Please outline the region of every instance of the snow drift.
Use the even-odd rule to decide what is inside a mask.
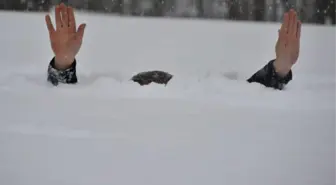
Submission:
[[[240,22],[137,18],[124,18],[90,14],[78,14],[78,23],[83,21],[88,24],[82,49],[78,57],[79,84],[53,87],[45,81],[48,61],[53,57],[49,44],[43,14],[14,13],[2,12],[0,16],[1,28],[0,41],[0,103],[0,184],[9,185],[135,185],[247,185],[317,185],[334,185],[335,170],[335,27],[323,27],[308,25],[303,26],[301,55],[298,63],[293,70],[294,79],[284,92],[266,88],[258,84],[247,84],[245,80],[274,57],[274,46],[279,25]],[[167,86],[153,84],[143,87],[131,81],[131,77],[140,71],[163,70],[175,75]]]

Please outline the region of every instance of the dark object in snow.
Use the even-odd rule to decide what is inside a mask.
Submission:
[[[170,80],[173,76],[174,75],[169,74],[169,73],[161,71],[146,71],[148,72],[143,72],[136,74],[138,75],[133,76],[131,80],[140,84],[141,86],[151,84],[149,83],[153,82],[160,84],[164,84],[167,85]]]

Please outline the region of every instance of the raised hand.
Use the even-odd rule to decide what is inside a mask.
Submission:
[[[86,24],[81,24],[77,30],[73,7],[68,7],[63,3],[57,6],[56,7],[55,12],[56,30],[52,23],[49,15],[46,15],[45,19],[46,23],[49,33],[50,41],[52,49],[55,55],[55,67],[59,69],[65,69],[69,67],[73,63],[75,58],[79,51],[82,44],[83,37]]]
[[[296,12],[294,10],[290,10],[290,11],[284,14],[283,22],[281,27],[279,31],[279,36],[276,45],[275,50],[276,48],[276,59],[274,63],[274,68],[275,66],[276,71],[279,75],[284,76],[290,71],[292,67],[297,61],[299,56],[300,48],[301,25],[301,21],[298,20]]]

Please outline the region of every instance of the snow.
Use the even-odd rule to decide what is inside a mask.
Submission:
[[[247,84],[245,80],[274,57],[274,47],[279,24],[218,21],[209,21],[145,18],[125,18],[83,13],[78,14],[78,23],[83,21],[88,23],[83,47],[77,59],[80,83],[76,85],[61,85],[55,88],[46,82],[46,69],[52,55],[44,22],[44,14],[1,12],[0,59],[1,68],[0,81],[0,184],[7,185],[199,185],[331,185],[335,183],[335,27],[303,25],[301,57],[294,69],[294,79],[284,91],[273,90],[257,84]],[[152,69],[167,71],[175,76],[167,86],[157,85],[142,87],[129,80],[134,74]]]

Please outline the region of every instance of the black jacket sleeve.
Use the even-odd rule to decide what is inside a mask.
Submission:
[[[49,82],[55,86],[56,86],[60,83],[73,84],[77,83],[76,68],[76,59],[69,68],[64,70],[59,70],[55,68],[55,58],[53,58],[49,64],[48,69],[48,76],[47,78],[48,82]]]
[[[246,81],[250,82],[248,83],[256,82],[262,84],[267,87],[270,87],[275,89],[282,90],[288,82],[292,80],[292,71],[290,71],[287,75],[283,77],[279,76],[276,72],[273,64],[275,60],[271,60],[268,64],[266,64],[263,68],[258,71]]]

